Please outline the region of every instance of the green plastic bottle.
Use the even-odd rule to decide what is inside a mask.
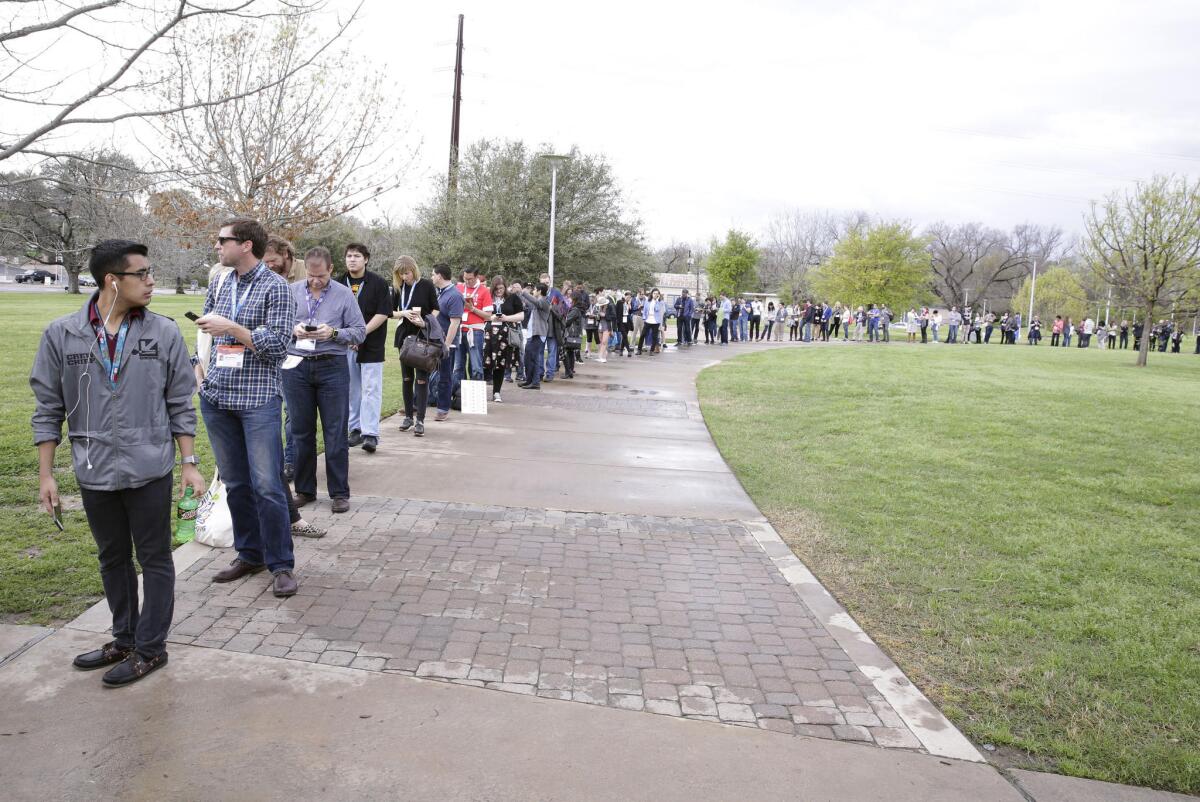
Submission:
[[[200,502],[194,498],[194,489],[188,486],[182,499],[177,504],[177,518],[174,537],[176,542],[182,544],[190,541],[194,538],[197,510]]]

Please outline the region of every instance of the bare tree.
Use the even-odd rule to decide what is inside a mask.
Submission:
[[[23,252],[27,258],[47,265],[62,264],[68,275],[69,291],[78,293],[78,275],[86,260],[86,254],[98,239],[110,236],[130,236],[141,224],[142,212],[137,200],[142,190],[142,176],[137,163],[118,153],[101,151],[81,154],[77,157],[58,157],[46,163],[35,174],[0,175],[0,239]]]
[[[859,224],[861,215],[855,214],[839,217],[829,211],[813,211],[790,210],[776,215],[769,222],[762,246],[762,254],[758,269],[760,283],[765,287],[787,296],[802,296],[809,292],[808,273],[831,256],[834,246],[845,232]]]
[[[1004,302],[1011,298],[1022,280],[1030,273],[1034,264],[1045,266],[1065,253],[1062,230],[1029,224],[1017,225],[1010,233],[987,227],[979,223],[968,223],[953,226],[940,222],[929,227],[926,234],[931,239],[930,254],[934,277],[933,290],[947,305],[962,305],[987,298]]]
[[[1140,305],[1146,327],[1153,325],[1155,309],[1175,306],[1181,302],[1193,303],[1200,290],[1200,180],[1191,183],[1186,177],[1157,176],[1148,182],[1140,183],[1131,191],[1113,193],[1101,203],[1093,203],[1085,221],[1088,239],[1087,254],[1089,265],[1108,283]],[[1150,336],[1143,336],[1137,353],[1136,366],[1146,366]]]
[[[163,90],[165,105],[187,109],[163,119],[169,145],[168,166],[201,205],[175,209],[183,226],[233,212],[254,217],[272,229],[293,236],[318,223],[351,211],[399,185],[408,164],[396,142],[403,136],[390,123],[394,101],[385,97],[382,74],[367,75],[369,68],[349,52],[330,54],[302,72],[297,67],[307,62],[315,35],[291,20],[243,27],[216,40],[213,47],[205,53],[181,53],[174,79]],[[254,86],[270,87],[252,95],[245,90]],[[218,98],[234,98],[217,104]]]
[[[0,0],[0,16],[11,20],[0,34],[0,163],[21,154],[42,158],[65,154],[54,143],[77,128],[112,125],[131,120],[160,118],[187,110],[221,106],[231,100],[250,97],[273,87],[287,75],[275,75],[272,82],[244,84],[233,94],[218,94],[172,103],[150,103],[150,91],[164,82],[163,59],[169,52],[204,52],[210,48],[213,29],[202,24],[207,20],[245,21],[282,18],[295,22],[322,8],[325,0],[141,0],[97,0],[93,2],[32,2],[28,0]],[[292,69],[300,72],[324,50],[319,42]],[[333,39],[345,29],[339,25],[334,28]]]

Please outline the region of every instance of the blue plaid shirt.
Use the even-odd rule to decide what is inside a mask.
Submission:
[[[285,358],[295,323],[295,304],[286,281],[261,263],[241,277],[231,273],[223,282],[211,282],[204,306],[204,314],[212,312],[230,319],[250,330],[254,350],[246,349],[242,368],[223,368],[216,365],[216,346],[239,343],[230,335],[213,337],[213,352],[201,391],[202,398],[221,409],[240,410],[254,409],[279,396],[281,391],[280,365]],[[235,317],[233,305],[235,283],[238,309]]]

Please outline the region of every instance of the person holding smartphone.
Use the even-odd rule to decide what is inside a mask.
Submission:
[[[103,240],[92,249],[88,267],[99,288],[80,310],[50,323],[43,334],[29,381],[36,403],[31,425],[39,455],[40,502],[61,529],[61,506],[52,466],[65,421],[85,513],[98,549],[101,578],[112,615],[112,641],[74,658],[74,667],[83,670],[109,668],[101,681],[111,687],[134,683],[167,663],[166,638],[172,621],[175,575],[171,549],[172,484],[176,445],[182,461],[181,494],[188,487],[198,496],[206,491],[193,449],[197,419],[192,399],[196,382],[186,345],[175,321],[148,311],[155,283],[146,245],[126,240]],[[140,609],[134,552],[142,569],[144,591]]]

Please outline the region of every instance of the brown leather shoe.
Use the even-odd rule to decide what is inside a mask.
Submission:
[[[231,562],[229,567],[215,574],[211,581],[217,583],[225,583],[234,581],[243,577],[261,572],[266,567],[263,565],[251,565],[237,558]]]
[[[332,501],[332,513],[344,513],[349,511],[349,503],[347,498],[334,498]]]
[[[274,575],[273,586],[273,594],[277,597],[288,597],[294,595],[298,589],[298,583],[294,577],[292,572],[288,570],[278,572]]]
[[[294,495],[297,508],[299,508],[316,501],[316,496],[305,493],[297,492]]]
[[[133,683],[141,679],[150,673],[167,664],[169,656],[164,652],[151,659],[147,660],[135,651],[118,665],[109,671],[101,678],[105,687],[119,687]]]

